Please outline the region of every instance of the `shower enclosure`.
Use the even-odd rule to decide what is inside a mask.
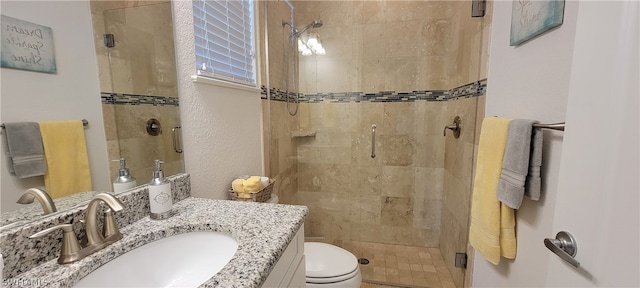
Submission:
[[[138,1],[91,1],[96,51],[98,62],[105,128],[109,159],[114,160],[125,158],[131,173],[140,185],[147,183],[152,178],[155,158],[164,161],[163,169],[166,175],[184,172],[182,155],[179,151],[179,131],[180,121],[178,101],[171,3],[167,1],[142,2]],[[111,162],[110,169],[111,179],[118,177],[118,162]],[[149,132],[147,126],[156,122],[160,127]],[[112,44],[107,45],[106,37],[113,39]],[[149,121],[154,118],[157,122]]]
[[[309,206],[309,214],[305,223],[305,240],[327,242],[343,247],[362,259],[361,268],[365,282],[428,287],[463,286],[466,270],[455,267],[456,253],[467,253],[467,232],[475,151],[479,120],[483,117],[488,37],[490,17],[471,18],[471,1],[265,1],[260,8],[265,23],[262,35],[268,44],[262,47],[268,73],[263,73],[263,104],[267,174],[277,180],[276,190],[282,203]],[[302,55],[291,38],[293,25],[303,40],[312,38],[321,43],[325,54]],[[452,124],[455,116],[462,118],[460,137],[455,139],[452,132],[443,137],[443,127]]]

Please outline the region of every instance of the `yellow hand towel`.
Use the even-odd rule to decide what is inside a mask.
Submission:
[[[244,187],[246,192],[257,192],[261,190],[262,186],[260,176],[250,176],[244,183]]]
[[[244,185],[245,179],[234,179],[232,183],[232,190],[239,193],[244,192],[245,192]]]
[[[514,260],[516,253],[515,220],[515,211],[497,200],[497,190],[506,143],[508,126],[510,119],[491,117],[483,120],[479,144],[472,198],[471,219],[469,238],[470,244],[490,262],[495,265],[499,264],[500,256]]]
[[[41,133],[47,170],[44,178],[46,190],[54,199],[70,195],[79,192],[91,191],[92,187],[90,170],[83,125],[79,119],[72,121],[63,121],[39,122]]]

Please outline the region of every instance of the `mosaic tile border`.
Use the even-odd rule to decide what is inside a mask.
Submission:
[[[486,94],[487,79],[483,79],[447,90],[417,90],[409,92],[384,91],[376,92],[344,92],[328,93],[306,94],[300,94],[299,101],[305,103],[318,103],[326,101],[333,103],[368,102],[404,102],[427,101],[443,101],[480,96]],[[287,93],[283,90],[274,88],[270,88],[271,100],[278,101],[285,101]],[[261,98],[266,100],[267,91],[266,86],[261,86]],[[295,93],[289,92],[289,97],[295,97]]]
[[[275,88],[270,88],[271,100],[278,101],[286,101],[286,98],[287,92],[284,90],[279,89]],[[265,85],[261,85],[261,98],[263,99],[267,99],[266,97],[267,93],[267,89]],[[295,97],[296,93],[292,92],[289,92],[289,97]],[[301,93],[300,96],[304,96]]]
[[[111,93],[101,92],[101,100],[103,104],[124,105],[141,105],[164,106],[179,106],[179,98],[177,97],[153,96],[149,95],[126,94],[120,93]]]

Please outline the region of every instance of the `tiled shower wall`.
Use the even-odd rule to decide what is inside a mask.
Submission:
[[[108,157],[112,160],[124,157],[132,175],[137,178],[138,184],[146,184],[151,178],[155,159],[164,160],[164,175],[172,175],[183,171],[183,163],[181,155],[173,150],[172,135],[172,127],[181,125],[178,108],[171,6],[169,1],[91,1],[91,8],[98,66],[108,151]],[[152,118],[158,119],[162,126],[162,135],[152,136],[146,133],[146,121]],[[109,49],[104,46],[103,33],[111,33],[115,35],[115,47]],[[118,162],[110,162],[111,179],[115,179],[118,174]],[[111,62],[107,52],[111,52]]]
[[[471,1],[294,1],[297,26],[303,26],[318,18],[324,22],[322,27],[307,31],[318,34],[326,51],[327,55],[300,57],[301,93],[316,93],[358,91],[363,92],[429,90],[445,90],[479,80],[478,67],[482,64],[479,58],[480,38],[473,37],[483,19],[470,17]]]
[[[308,236],[325,237],[325,241],[342,240],[352,240],[420,246],[436,247],[439,241],[444,169],[444,141],[441,124],[447,121],[447,102],[386,102],[332,103],[328,101],[320,103],[301,103],[300,127],[304,130],[316,131],[316,137],[299,138],[298,147],[298,184],[300,204],[309,206],[310,210],[305,231]],[[376,124],[375,158],[372,158],[372,138],[371,127]]]
[[[404,96],[398,92],[421,90],[446,90],[486,78],[487,49],[490,21],[490,7],[485,18],[470,18],[471,1],[296,1],[296,26],[303,26],[318,18],[325,24],[317,30],[328,55],[300,57],[300,90],[311,103],[302,103],[297,117],[288,117],[284,102],[272,101],[271,126],[274,131],[274,147],[269,150],[277,155],[273,161],[297,169],[297,175],[279,166],[279,171],[298,181],[298,195],[289,202],[311,206],[306,235],[325,237],[327,241],[345,239],[439,247],[452,273],[460,274],[464,271],[453,267],[453,253],[466,251],[466,234],[476,131],[476,121],[483,116],[484,96],[443,101],[387,102],[372,103],[356,97],[348,101],[331,101],[332,95],[367,94]],[[269,14],[270,71],[282,71],[283,31],[280,20],[289,18],[288,9],[282,2],[280,14]],[[442,130],[457,114],[463,118],[463,136],[458,140],[450,136],[442,137]],[[370,158],[371,124],[377,124],[376,158]],[[316,131],[316,137],[290,138],[293,130]],[[282,77],[272,75],[271,88],[281,88]],[[271,40],[274,29],[281,40]],[[298,164],[288,161],[289,157],[297,157]],[[293,188],[287,195],[296,195]],[[456,283],[463,281],[456,275]]]

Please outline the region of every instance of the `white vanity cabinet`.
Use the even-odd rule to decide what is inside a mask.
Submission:
[[[305,275],[306,271],[305,267],[304,246],[304,226],[303,224],[280,258],[262,286],[263,288],[288,287],[305,287],[306,278]]]

